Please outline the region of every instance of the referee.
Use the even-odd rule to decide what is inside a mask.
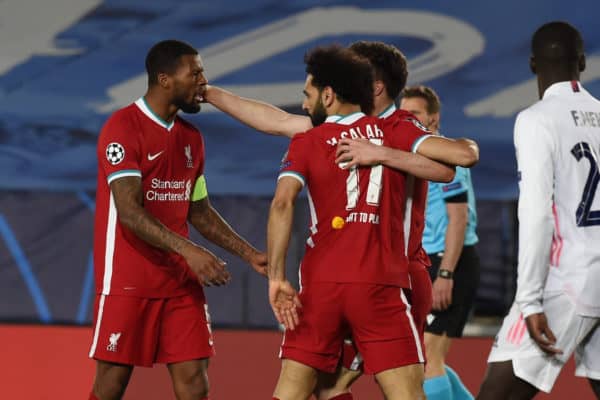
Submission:
[[[469,169],[456,167],[455,179],[449,183],[429,183],[425,228],[423,238],[423,246],[433,263],[429,271],[433,285],[433,304],[425,331],[425,345],[427,357],[425,391],[429,399],[441,400],[448,399],[460,400],[474,398],[463,385],[456,373],[445,365],[445,360],[452,338],[460,338],[472,306],[479,281],[479,260],[475,246],[478,241],[476,230],[477,219],[474,193]],[[439,98],[433,89],[423,86],[407,87],[402,94],[401,108],[413,113],[419,121],[435,134],[439,134],[440,110],[441,105]]]

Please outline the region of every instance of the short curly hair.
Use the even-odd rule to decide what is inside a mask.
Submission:
[[[158,75],[161,73],[173,74],[180,64],[180,58],[185,55],[197,55],[198,51],[193,47],[187,43],[177,40],[165,40],[155,44],[148,52],[145,61],[145,65],[148,76],[148,82],[150,86],[158,83]]]
[[[386,92],[391,99],[396,99],[406,84],[408,75],[408,70],[406,57],[399,49],[392,45],[377,41],[358,41],[350,45],[350,49],[360,56],[368,59],[374,70],[375,79],[383,82],[385,86]]]
[[[312,84],[320,90],[328,86],[332,88],[341,102],[359,105],[364,113],[369,114],[373,111],[373,84],[374,80],[372,68],[368,61],[350,50],[338,45],[316,47],[305,55],[306,73],[312,75]]]

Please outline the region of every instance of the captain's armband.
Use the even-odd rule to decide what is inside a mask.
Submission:
[[[201,175],[201,176],[197,178],[191,198],[191,201],[199,201],[205,199],[208,195],[206,181],[204,175]]]

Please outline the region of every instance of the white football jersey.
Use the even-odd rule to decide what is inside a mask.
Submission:
[[[524,317],[534,313],[542,312],[542,291],[563,291],[575,302],[579,315],[600,317],[600,257],[600,157],[600,102],[589,94],[576,80],[552,84],[545,92],[542,99],[519,114],[516,121],[514,135],[519,173],[519,242],[518,275],[516,301]]]

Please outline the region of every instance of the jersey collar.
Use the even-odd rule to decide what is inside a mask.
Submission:
[[[568,94],[569,93],[587,93],[581,85],[579,81],[572,80],[574,81],[564,81],[555,83],[548,87],[545,91],[542,98],[544,99],[551,96]]]
[[[351,114],[345,115],[332,115],[328,117],[325,121],[325,122],[330,123],[335,123],[345,125],[350,125],[352,124],[361,118],[365,116],[365,114],[361,112],[356,112]]]
[[[143,96],[135,101],[136,106],[149,118],[156,123],[169,131],[173,128],[174,124],[174,120],[168,123],[156,114],[152,110],[148,104]]]
[[[383,119],[387,118],[393,114],[397,109],[396,105],[393,103],[389,106],[378,115],[379,118],[383,118]]]

